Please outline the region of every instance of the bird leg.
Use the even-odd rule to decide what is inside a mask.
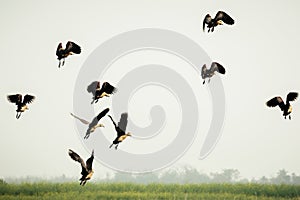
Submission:
[[[59,63],[58,68],[60,68],[61,64],[61,60],[59,60]]]
[[[64,66],[65,62],[65,57],[63,60],[62,66]]]
[[[119,144],[118,144],[116,145],[115,146],[115,150],[117,150]]]
[[[291,120],[291,115],[289,115],[289,120]]]
[[[208,83],[210,83],[210,79],[209,77]]]
[[[114,145],[112,144],[108,147],[110,148]]]
[[[205,80],[204,78],[203,84],[205,84]]]
[[[21,113],[17,112],[16,118],[19,119],[21,115]]]

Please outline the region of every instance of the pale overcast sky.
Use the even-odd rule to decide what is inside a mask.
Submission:
[[[132,53],[117,60],[103,77],[117,85],[119,77],[132,67],[148,64],[163,64],[170,67],[186,66],[182,73],[191,85],[198,100],[200,117],[199,134],[189,150],[172,167],[189,165],[205,172],[213,172],[228,168],[238,169],[245,178],[274,175],[281,168],[300,174],[300,163],[298,156],[300,149],[300,100],[293,102],[292,121],[284,120],[278,108],[270,109],[265,106],[266,101],[277,94],[285,98],[289,91],[300,91],[299,68],[298,64],[300,40],[300,28],[298,24],[300,17],[298,1],[243,1],[225,0],[221,2],[192,0],[185,1],[173,0],[152,1],[148,0],[66,1],[2,1],[0,3],[0,24],[1,28],[0,47],[1,84],[0,93],[1,120],[2,120],[0,145],[1,169],[0,177],[41,176],[78,176],[81,168],[68,157],[67,150],[71,148],[85,158],[91,154],[84,146],[76,128],[74,119],[68,114],[73,111],[73,95],[75,84],[79,71],[90,54],[100,45],[114,36],[129,31],[142,28],[155,28],[171,30],[184,35],[194,41],[204,49],[212,60],[220,62],[225,66],[227,73],[221,77],[225,90],[226,100],[226,117],[221,138],[210,155],[203,160],[199,160],[199,154],[212,116],[210,98],[207,87],[202,85],[202,81],[186,62],[167,53],[156,51],[144,51]],[[180,109],[171,93],[158,86],[153,86],[136,93],[129,102],[129,115],[138,127],[149,124],[149,111],[153,105],[160,104],[166,109],[166,118],[165,131],[148,141],[141,141],[140,145],[134,138],[126,139],[118,148],[133,153],[146,153],[153,152],[166,146],[180,125]],[[234,26],[217,27],[212,34],[202,33],[202,20],[207,13],[214,15],[219,10],[224,10],[232,16],[236,22]],[[15,119],[15,106],[7,102],[6,95],[15,93],[36,94],[36,100],[29,107],[29,111],[23,114],[19,120]],[[65,66],[58,70],[55,52],[59,41],[65,44],[69,39],[77,43],[82,47],[82,54],[67,58]],[[103,176],[112,170],[98,162],[94,162],[95,177]],[[106,126],[107,138],[113,139],[115,134],[110,121],[107,117],[103,122]],[[107,98],[94,107],[97,112],[110,104],[112,100]],[[143,95],[154,91],[159,94],[159,98],[152,99]],[[115,68],[122,68],[116,75]],[[144,107],[141,102],[146,102],[148,107]],[[90,116],[80,116],[89,120]],[[84,89],[83,95],[88,95]]]

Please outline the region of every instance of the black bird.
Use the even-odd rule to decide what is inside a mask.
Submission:
[[[69,56],[69,55],[76,54],[80,54],[81,52],[81,47],[73,42],[69,41],[68,40],[65,50],[62,46],[62,43],[59,43],[59,44],[56,51],[57,59],[59,60],[59,64],[58,67],[63,66],[65,62],[65,58]],[[62,60],[62,64],[61,62]]]
[[[207,23],[208,32],[213,32],[215,27],[219,25],[223,25],[223,22],[229,25],[233,25],[234,24],[234,20],[226,13],[222,11],[218,11],[218,12],[215,17],[216,18],[212,18],[208,13],[205,17],[203,21],[203,31],[205,31],[205,26]]]
[[[103,96],[109,97],[109,96],[117,91],[117,89],[113,86],[107,82],[104,82],[100,89],[100,82],[98,81],[94,81],[87,87],[87,91],[93,95],[93,101],[90,103],[93,104],[94,102],[97,103],[99,99],[105,97]]]
[[[132,136],[130,132],[126,133],[125,133],[128,121],[128,114],[126,113],[122,113],[121,116],[120,120],[117,126],[113,119],[110,115],[108,115],[112,121],[114,125],[115,129],[117,133],[117,136],[113,142],[110,146],[109,148],[110,148],[114,145],[115,145],[115,149],[117,149],[120,142],[121,142],[127,138],[125,137]]]
[[[290,121],[291,119],[291,115],[290,115],[292,111],[292,106],[290,105],[290,101],[293,101],[297,99],[298,95],[298,93],[294,92],[289,92],[286,98],[286,103],[284,103],[283,99],[279,96],[273,98],[266,102],[266,105],[269,107],[274,107],[279,106],[281,110],[282,112],[283,110],[283,115],[286,120],[286,116],[289,116]]]
[[[207,69],[206,64],[203,65],[201,72],[202,79],[204,79],[203,84],[205,83],[205,79],[208,78],[209,78],[208,82],[210,82],[210,78],[215,75],[215,72],[218,72],[222,74],[225,74],[225,68],[220,64],[216,62],[212,62],[210,69]]]
[[[96,117],[93,118],[92,122],[89,122],[83,119],[78,117],[71,113],[70,114],[75,118],[79,120],[83,123],[87,125],[89,125],[88,130],[87,128],[86,135],[84,137],[84,139],[88,139],[91,133],[95,131],[96,128],[100,127],[104,127],[104,125],[102,124],[98,124],[98,123],[102,117],[103,118],[109,111],[109,108],[107,108],[105,109],[99,113]]]
[[[18,106],[17,107],[16,113],[17,111],[16,118],[19,119],[20,117],[22,112],[24,112],[29,109],[28,108],[27,104],[32,103],[35,98],[34,96],[26,94],[23,99],[23,102],[22,99],[22,95],[20,94],[17,94],[13,95],[8,95],[7,98],[9,102],[14,103]]]
[[[92,168],[92,165],[94,157],[94,150],[93,150],[91,155],[90,158],[88,158],[86,162],[75,152],[72,150],[70,148],[68,153],[71,158],[75,161],[79,162],[81,165],[82,169],[81,173],[82,177],[78,180],[80,180],[80,185],[84,186],[88,180],[90,180],[94,172]]]

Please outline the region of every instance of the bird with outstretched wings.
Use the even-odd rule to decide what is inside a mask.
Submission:
[[[80,121],[84,124],[88,125],[89,126],[86,132],[86,136],[85,134],[84,139],[88,139],[91,133],[95,131],[96,129],[96,128],[100,127],[104,127],[104,125],[99,123],[100,120],[109,112],[109,108],[107,108],[105,109],[98,114],[97,116],[93,118],[91,122],[88,121],[77,116],[72,113],[70,113],[71,115],[72,116]]]
[[[22,95],[20,94],[16,94],[12,95],[8,95],[7,98],[10,103],[15,103],[13,104],[17,105],[17,111],[16,109],[17,115],[16,113],[16,118],[19,119],[21,115],[21,113],[22,113],[29,109],[28,108],[27,104],[29,104],[33,102],[35,98],[35,96],[26,94],[23,99],[23,102],[22,99]]]
[[[80,54],[81,52],[81,47],[75,43],[70,41],[68,41],[66,45],[66,48],[63,48],[62,43],[59,43],[59,44],[56,51],[57,58],[59,61],[59,68],[64,65],[65,61],[65,58],[69,56],[69,55],[76,54]],[[62,64],[61,62],[62,60]]]
[[[203,21],[203,31],[205,31],[205,28],[207,24],[208,32],[213,32],[215,27],[219,25],[223,25],[223,22],[228,25],[232,25],[234,24],[234,20],[228,14],[223,11],[218,11],[215,17],[216,18],[212,18],[209,13],[206,15]]]
[[[286,116],[289,116],[289,119],[291,119],[292,106],[291,107],[290,102],[296,100],[298,96],[298,93],[296,92],[289,92],[286,98],[286,102],[284,103],[283,99],[279,96],[274,97],[265,103],[269,107],[274,107],[279,106],[280,109],[283,113],[284,118],[286,119]]]
[[[100,82],[98,81],[94,81],[87,87],[87,91],[93,95],[93,99],[91,103],[92,105],[94,102],[97,103],[99,99],[105,97],[105,96],[108,97],[116,92],[117,92],[117,88],[116,88],[113,86],[108,82],[104,82],[100,88]]]
[[[226,71],[224,67],[220,64],[216,62],[212,62],[211,67],[208,69],[207,70],[206,64],[204,64],[201,71],[201,76],[203,80],[204,78],[203,84],[205,83],[205,79],[208,78],[209,78],[208,82],[210,82],[210,78],[214,76],[216,71],[217,72],[218,72],[222,74],[225,74]]]
[[[94,172],[92,168],[92,165],[94,157],[94,150],[92,150],[92,154],[91,154],[90,158],[88,158],[86,162],[75,152],[72,150],[70,148],[68,153],[71,158],[75,161],[80,163],[82,168],[81,175],[83,176],[78,180],[82,181],[80,183],[80,185],[84,186],[88,180],[90,180]]]

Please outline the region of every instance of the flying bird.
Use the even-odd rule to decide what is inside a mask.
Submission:
[[[59,44],[56,51],[57,59],[59,60],[59,64],[58,67],[63,66],[65,62],[65,58],[69,56],[69,55],[76,54],[80,54],[81,52],[81,47],[75,43],[70,41],[68,41],[65,49],[62,47],[62,43],[59,43]]]
[[[27,104],[29,104],[33,102],[35,98],[34,96],[26,94],[23,99],[23,102],[22,99],[22,95],[20,94],[15,94],[13,95],[8,95],[7,98],[10,103],[14,103],[18,106],[17,107],[16,113],[17,111],[16,118],[19,119],[21,115],[21,114],[27,110],[28,110],[28,108]]]
[[[84,186],[88,180],[90,180],[94,172],[92,168],[92,165],[94,157],[94,150],[93,150],[91,155],[90,158],[88,158],[86,162],[75,152],[73,150],[69,149],[68,153],[71,158],[75,161],[79,162],[81,165],[82,169],[81,173],[82,177],[78,180],[80,180],[80,185]]]
[[[215,75],[215,72],[218,72],[222,74],[225,74],[225,68],[220,64],[216,62],[212,62],[210,69],[207,69],[206,64],[203,65],[201,72],[202,79],[204,79],[203,84],[205,84],[205,79],[208,78],[209,78],[208,82],[210,82],[210,78]]]
[[[218,12],[215,17],[216,18],[212,18],[208,13],[205,17],[203,21],[203,31],[205,31],[205,25],[207,25],[208,31],[209,32],[213,32],[215,27],[219,25],[223,25],[223,22],[229,25],[233,25],[234,24],[234,20],[226,13],[222,11],[218,11]]]
[[[96,129],[96,128],[100,127],[104,127],[104,125],[100,123],[98,124],[99,121],[109,112],[109,108],[107,108],[105,109],[99,113],[96,117],[93,118],[92,122],[89,122],[83,119],[78,117],[72,113],[70,113],[73,117],[79,120],[84,124],[88,125],[89,126],[86,132],[86,136],[85,134],[84,139],[88,139],[91,133],[95,131]]]
[[[274,107],[279,106],[281,110],[282,112],[283,110],[283,115],[286,120],[286,116],[289,116],[290,121],[291,119],[291,115],[290,115],[292,111],[292,106],[290,105],[290,101],[293,101],[297,99],[298,95],[298,93],[294,92],[289,92],[286,98],[286,103],[284,103],[283,99],[279,96],[273,98],[266,102],[266,105],[269,107]]]
[[[103,96],[109,97],[109,96],[117,91],[117,89],[109,83],[108,82],[104,82],[100,88],[100,82],[98,81],[94,81],[87,87],[87,91],[93,95],[93,99],[91,103],[92,105],[94,102],[97,103],[99,99],[105,97]]]
[[[110,148],[114,145],[115,145],[115,149],[117,149],[120,142],[121,142],[127,138],[128,136],[132,136],[130,132],[126,133],[125,133],[128,121],[128,114],[126,113],[122,113],[121,116],[120,120],[116,126],[116,124],[112,117],[109,115],[108,115],[113,123],[114,126],[117,133],[117,136],[113,142],[110,146],[109,148]]]

